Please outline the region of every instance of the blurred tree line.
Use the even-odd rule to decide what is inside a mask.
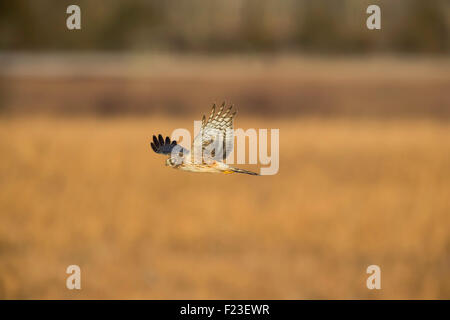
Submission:
[[[294,51],[326,53],[358,53],[371,52],[448,53],[450,46],[450,1],[446,0],[236,0],[112,0],[105,1],[80,0],[16,0],[0,2],[0,49],[7,50],[168,50],[182,52],[261,52]],[[366,9],[369,4],[378,4],[382,11],[382,30],[372,31],[366,29]],[[81,7],[82,31],[69,31],[66,27],[66,7],[74,3]]]

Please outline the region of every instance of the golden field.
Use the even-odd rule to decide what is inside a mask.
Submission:
[[[86,118],[28,117],[1,118],[0,124],[0,298],[63,298],[230,299],[259,298],[282,299],[315,298],[450,298],[450,128],[446,121],[413,119],[376,119],[298,117],[269,119],[238,116],[236,128],[280,128],[280,170],[276,176],[219,175],[184,173],[164,166],[164,157],[154,154],[148,146],[153,133],[168,134],[177,127],[192,129],[192,117],[174,119],[159,116],[155,117]],[[67,265],[79,264],[82,275],[82,290],[67,290],[65,286]],[[381,266],[381,291],[366,289],[366,267],[373,264]]]

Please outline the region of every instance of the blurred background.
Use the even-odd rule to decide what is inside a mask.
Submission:
[[[77,1],[19,0],[0,3],[0,299],[104,299],[108,298],[161,299],[343,299],[356,298],[383,299],[450,298],[450,92],[450,2],[443,0],[362,1],[358,0],[279,0]],[[153,134],[169,135],[175,128],[193,129],[193,121],[208,113],[212,104],[227,101],[238,108],[235,128],[280,128],[280,171],[275,176],[212,175],[181,172],[164,167],[165,158],[153,153],[148,145]],[[72,264],[81,266],[82,290],[67,290],[65,269]],[[66,29],[66,8],[73,3],[81,7],[81,30]],[[366,268],[373,264],[381,266],[381,290],[366,289]],[[381,7],[381,30],[366,29],[367,8],[372,3]],[[251,170],[258,166],[241,166]]]

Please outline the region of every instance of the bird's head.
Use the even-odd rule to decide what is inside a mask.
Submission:
[[[166,161],[166,166],[175,167],[177,163],[176,164],[176,160],[172,158],[168,158]]]

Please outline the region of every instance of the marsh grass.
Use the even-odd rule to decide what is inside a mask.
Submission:
[[[376,120],[296,118],[290,119],[238,118],[237,127],[280,128],[280,171],[276,176],[217,175],[180,172],[164,166],[164,158],[152,152],[148,145],[153,133],[170,133],[174,128],[189,126],[184,119],[154,118],[66,119],[53,117],[1,119],[0,131],[0,298],[194,298],[276,298],[450,298],[450,128],[445,123],[416,120]],[[82,269],[82,291],[76,292],[65,289],[66,267],[77,263]],[[382,291],[370,291],[365,287],[367,265],[378,264],[382,271]]]

